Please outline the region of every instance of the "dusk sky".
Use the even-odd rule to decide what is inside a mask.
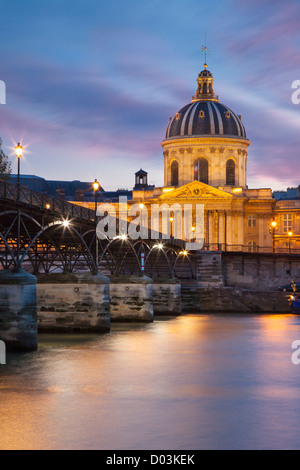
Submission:
[[[196,90],[197,75],[203,68],[201,49],[206,33],[209,50],[208,69],[212,71],[215,79],[214,88],[221,101],[242,117],[250,144],[248,160],[248,187],[268,187],[280,189],[300,184],[300,107],[291,102],[292,82],[300,79],[300,2],[292,0],[212,0],[208,2],[200,0],[51,0],[1,0],[0,11],[1,40],[0,49],[0,79],[7,84],[7,105],[0,105],[0,132],[4,149],[14,159],[13,172],[16,168],[13,148],[19,140],[27,150],[22,161],[22,173],[40,176],[50,179],[92,181],[97,177],[105,189],[132,188],[134,184],[134,173],[141,168],[149,172],[149,182],[159,186],[163,185],[163,157],[161,143],[170,117],[191,100]]]

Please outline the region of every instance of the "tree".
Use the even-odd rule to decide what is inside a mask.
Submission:
[[[6,175],[10,175],[12,171],[11,167],[11,163],[8,156],[5,153],[2,148],[2,140],[0,137],[0,178],[4,179],[2,178],[6,176]]]

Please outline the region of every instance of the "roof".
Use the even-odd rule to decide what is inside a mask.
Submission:
[[[168,139],[182,137],[203,136],[207,135],[216,136],[232,136],[246,139],[246,132],[240,117],[235,114],[232,110],[222,103],[206,100],[208,101],[196,101],[188,104],[178,111],[171,119],[167,128],[165,138]]]

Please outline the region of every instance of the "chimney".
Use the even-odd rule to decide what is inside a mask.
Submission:
[[[57,188],[59,189],[56,189],[56,194],[57,198],[61,200],[65,200],[65,189],[61,188]]]
[[[81,202],[85,201],[84,200],[85,191],[82,189],[77,189],[76,192],[76,201]]]

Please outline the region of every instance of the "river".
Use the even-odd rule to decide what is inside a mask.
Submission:
[[[195,315],[190,314],[177,317],[157,318],[153,324],[113,324],[111,333],[102,336],[56,335],[40,335],[39,340],[39,352],[9,356],[7,365],[0,366],[0,449],[94,449],[117,450],[147,449],[151,450],[222,449],[300,449],[300,366],[291,364],[292,342],[300,338],[300,316],[284,315]]]

